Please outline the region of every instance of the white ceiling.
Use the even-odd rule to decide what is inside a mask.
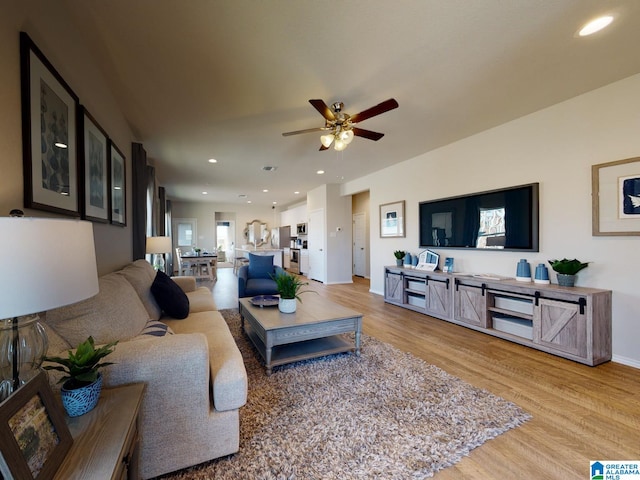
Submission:
[[[305,192],[319,185],[351,180],[631,75],[640,72],[640,1],[636,0],[318,0],[64,0],[94,55],[98,59],[133,131],[144,146],[170,199],[198,201],[287,205],[303,199]],[[357,137],[344,152],[319,151],[319,132],[283,138],[282,132],[324,126],[324,120],[307,100],[320,97],[328,104],[341,100],[351,115],[392,97],[399,101],[399,108],[360,123],[358,127],[386,133],[378,143]],[[576,38],[575,33],[584,22],[604,13],[615,15],[614,23],[605,30],[588,38]],[[266,164],[279,167],[273,174],[261,170]],[[210,157],[219,160],[214,166],[206,162]]]

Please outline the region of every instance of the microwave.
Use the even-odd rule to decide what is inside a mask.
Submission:
[[[306,235],[307,233],[307,224],[305,223],[300,223],[302,224],[297,224],[297,234],[300,235]]]

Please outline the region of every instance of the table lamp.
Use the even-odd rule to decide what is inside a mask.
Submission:
[[[171,238],[167,236],[154,236],[150,237],[146,237],[146,254],[154,254],[154,261],[153,265],[155,270],[165,271],[165,265],[164,254],[171,252],[172,246]]]
[[[3,253],[3,273],[0,277],[0,401],[4,400],[21,386],[37,375],[47,350],[46,332],[39,322],[38,313],[78,302],[99,293],[92,223],[86,221],[62,219],[15,217],[0,217],[0,249]]]

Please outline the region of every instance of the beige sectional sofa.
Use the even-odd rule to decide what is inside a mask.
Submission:
[[[204,287],[197,288],[194,277],[179,277],[173,278],[189,298],[189,316],[180,320],[165,316],[150,290],[157,273],[147,261],[138,260],[118,271],[99,278],[100,291],[96,296],[79,303],[47,312],[43,317],[49,340],[48,355],[56,355],[74,347],[91,334],[98,345],[118,340],[115,350],[106,360],[116,363],[102,369],[105,388],[135,382],[144,382],[146,387],[140,415],[141,434],[140,475],[146,479],[236,452],[239,448],[239,408],[245,404],[247,396],[247,378],[242,357],[223,318],[216,309],[211,291]],[[54,385],[58,378],[50,372],[50,382]]]

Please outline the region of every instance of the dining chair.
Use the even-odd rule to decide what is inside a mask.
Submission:
[[[190,262],[182,261],[182,252],[180,248],[176,247],[175,249],[178,268],[178,275],[182,276],[193,275],[193,266]]]

